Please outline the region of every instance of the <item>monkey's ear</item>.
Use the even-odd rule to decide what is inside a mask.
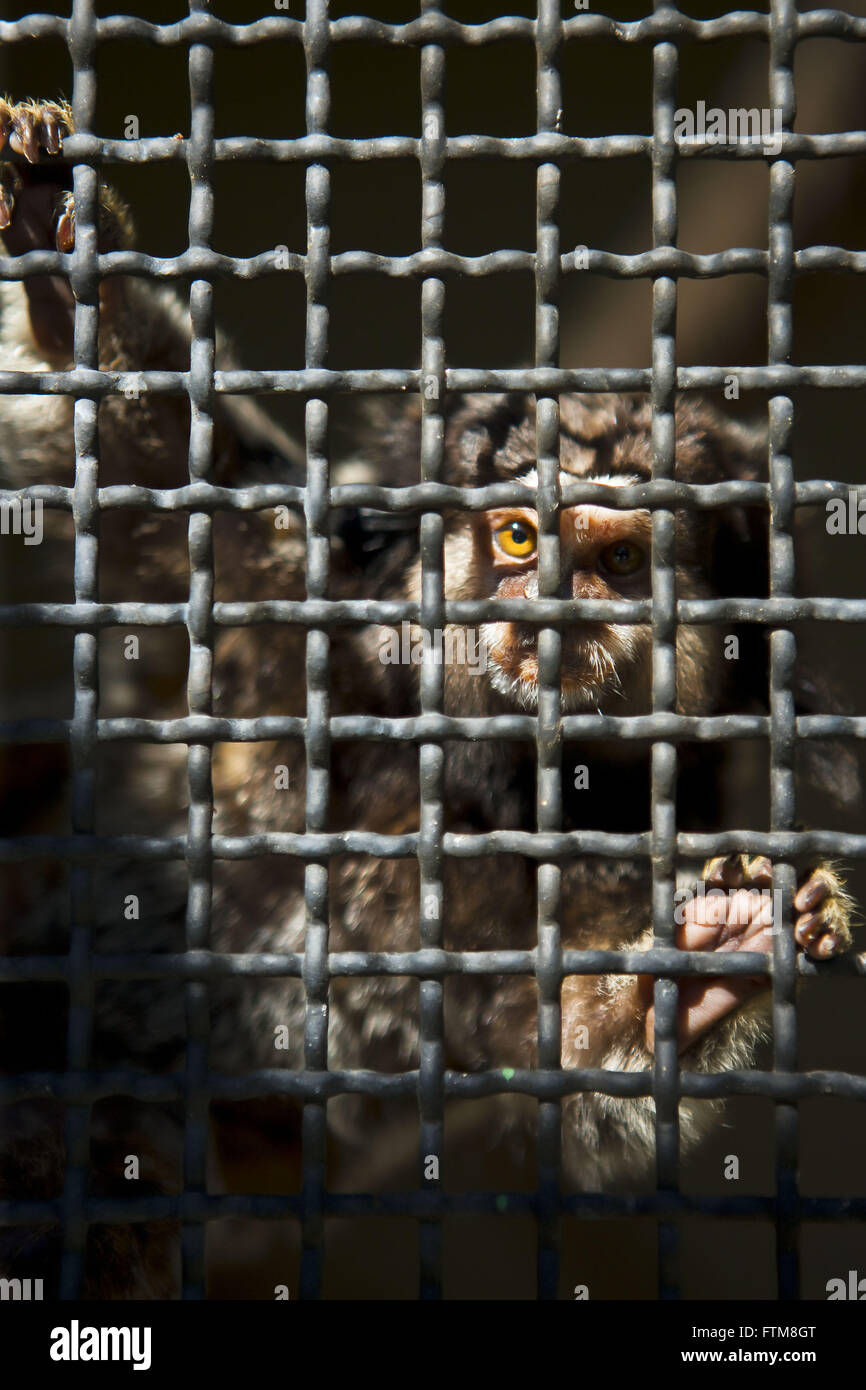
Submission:
[[[797,742],[797,767],[804,780],[823,793],[855,809],[864,805],[864,786],[861,766],[856,756],[846,744],[836,740],[813,739]],[[842,712],[841,702],[833,686],[822,676],[810,671],[798,670],[795,675],[793,690],[796,714],[832,714]]]

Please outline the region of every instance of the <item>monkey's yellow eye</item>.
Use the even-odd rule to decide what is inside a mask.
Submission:
[[[617,542],[604,550],[601,554],[601,561],[603,566],[609,573],[620,576],[632,575],[643,566],[645,559],[645,552],[638,546],[629,542]]]
[[[533,555],[537,547],[537,534],[535,528],[527,522],[520,520],[514,520],[499,528],[495,533],[496,541],[499,548],[503,553],[512,558],[526,559]]]

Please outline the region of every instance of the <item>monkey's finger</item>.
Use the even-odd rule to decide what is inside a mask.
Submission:
[[[704,881],[711,887],[726,888],[737,888],[744,882],[745,856],[734,854],[726,856],[722,856],[711,859],[705,867],[703,874]]]
[[[678,1010],[678,1047],[681,1054],[693,1045],[703,1034],[757,994],[768,987],[769,980],[750,978],[739,979],[719,979],[703,985],[700,981],[688,981],[682,993]]]
[[[10,185],[0,178],[0,230],[10,227],[15,205],[14,193]]]
[[[820,905],[833,891],[833,885],[828,876],[820,870],[815,870],[797,890],[793,900],[795,909],[801,913],[807,913],[812,911]]]
[[[772,898],[756,889],[749,887],[726,892],[718,889],[711,889],[702,896],[698,896],[683,905],[682,921],[677,933],[677,944],[680,949],[695,950],[725,949],[727,942],[736,941],[740,949],[755,949],[744,939],[772,924],[773,912]]]
[[[797,919],[794,930],[795,938],[807,953],[815,959],[826,959],[842,953],[852,945],[852,935],[844,913],[833,899],[822,910],[805,913]]]
[[[794,927],[795,939],[809,955],[816,959],[825,959],[843,952],[852,944],[851,925],[853,903],[845,891],[843,881],[832,866],[824,864],[810,872],[794,895],[794,907],[797,914]]]
[[[751,977],[705,980],[687,979],[680,983],[677,1013],[678,1050],[681,1054],[700,1039],[702,1035],[760,992],[768,987],[768,980]],[[650,1051],[654,1051],[654,1007],[650,1005],[646,1018],[646,1044]],[[761,946],[756,944],[754,949],[772,950],[769,943]]]
[[[75,210],[74,199],[72,193],[66,193],[64,197],[59,211],[55,234],[56,247],[60,252],[69,253],[73,251],[75,243]]]
[[[27,102],[12,106],[0,100],[0,151],[7,142],[12,150],[23,155],[31,165],[38,161],[41,147],[49,154],[58,154],[62,152],[63,138],[73,130],[71,111],[68,106],[54,102]]]
[[[57,108],[49,104],[42,108],[41,117],[38,123],[38,132],[45,149],[50,154],[59,154],[62,149],[63,137],[67,132],[67,126],[63,113]]]
[[[758,855],[748,862],[745,868],[745,878],[748,883],[757,887],[771,887],[773,880],[772,863],[766,856]]]
[[[39,144],[35,114],[29,109],[20,107],[12,113],[12,128],[9,134],[8,141],[10,148],[16,152],[24,155],[29,163],[36,163],[39,155]]]

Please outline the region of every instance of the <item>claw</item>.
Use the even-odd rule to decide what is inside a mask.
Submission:
[[[799,912],[808,913],[828,896],[830,886],[816,874],[811,876],[799,889],[794,898],[794,906]]]
[[[12,190],[0,183],[0,230],[7,228],[11,223],[15,202]]]
[[[824,934],[817,942],[814,953],[825,959],[842,951],[847,948],[848,942],[836,932],[831,931]]]
[[[795,935],[799,943],[805,947],[810,946],[822,931],[824,925],[822,913],[817,912],[808,912],[799,918],[795,927]]]
[[[65,135],[73,129],[71,111],[64,103],[28,101],[14,106],[0,98],[0,152],[7,143],[12,151],[23,155],[30,164],[37,164],[42,152],[52,155],[61,154]],[[5,164],[0,172],[0,231],[12,227],[16,207],[30,187],[30,178],[22,168]],[[74,248],[74,220],[70,197],[65,208],[62,203],[58,212],[59,222],[55,230],[55,241],[59,250],[68,252]],[[31,227],[27,229],[18,246],[19,253],[39,244],[51,245],[49,239],[41,244],[38,232]]]
[[[9,140],[10,147],[15,151],[24,155],[31,164],[37,162],[39,155],[39,144],[36,132],[36,124],[30,111],[20,111],[13,119],[13,128]]]
[[[757,856],[746,865],[746,878],[749,883],[761,887],[768,887],[772,885],[773,878],[771,861],[765,856]]]
[[[41,126],[42,141],[46,150],[50,154],[59,154],[62,148],[62,140],[59,123],[55,115],[51,112],[47,112],[42,116]]]
[[[743,856],[736,854],[721,856],[710,861],[705,870],[704,877],[707,884],[716,887],[729,889],[739,887],[743,882]]]
[[[41,147],[50,155],[61,154],[64,136],[72,129],[71,114],[68,107],[54,102],[37,103],[27,102],[13,107],[0,99],[0,151],[7,142],[12,150],[23,155],[32,164],[38,162]]]
[[[65,197],[62,207],[58,217],[55,236],[57,248],[60,252],[69,253],[73,251],[75,243],[74,201],[73,195],[69,192]]]

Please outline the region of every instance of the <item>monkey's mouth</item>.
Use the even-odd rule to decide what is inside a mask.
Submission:
[[[622,692],[614,653],[600,631],[595,635],[570,635],[564,646],[561,665],[560,684],[563,708],[573,710],[599,707],[603,697]],[[490,624],[484,630],[487,646],[489,680],[496,690],[525,708],[537,706],[539,671],[536,629],[517,629],[515,624]]]

